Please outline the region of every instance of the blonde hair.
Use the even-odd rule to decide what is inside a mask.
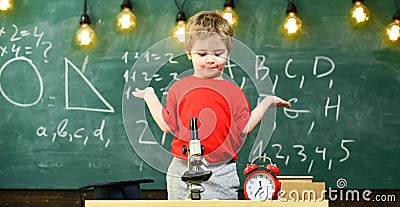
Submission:
[[[211,36],[218,35],[225,44],[229,54],[233,44],[232,38],[233,36],[233,30],[231,26],[228,21],[221,16],[219,12],[215,11],[201,11],[189,18],[185,31],[185,41],[184,46],[186,51],[190,52],[194,42],[198,39],[202,39],[207,38]]]

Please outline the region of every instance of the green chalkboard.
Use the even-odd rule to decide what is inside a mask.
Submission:
[[[159,160],[167,159],[172,135],[164,135],[151,119],[142,101],[129,95],[132,88],[153,85],[161,100],[165,95],[169,85],[175,78],[187,75],[191,66],[181,47],[170,42],[170,32],[174,26],[177,9],[173,1],[166,3],[160,0],[132,1],[138,24],[130,34],[119,33],[114,23],[122,1],[88,1],[88,12],[98,37],[96,46],[84,50],[75,44],[74,38],[83,10],[83,1],[33,1],[15,1],[14,10],[7,14],[0,14],[0,188],[61,189],[75,189],[90,183],[151,178],[155,183],[142,185],[147,189],[166,189],[165,176],[161,169],[167,162],[154,165],[146,156]],[[383,40],[382,30],[390,21],[396,9],[393,1],[365,1],[371,12],[371,21],[363,28],[355,29],[348,24],[348,13],[352,5],[351,1],[297,1],[296,5],[304,26],[304,33],[297,40],[285,40],[280,33],[279,26],[284,18],[287,0],[255,1],[237,1],[235,9],[240,19],[235,34],[235,49],[224,76],[242,87],[253,108],[261,96],[273,93],[292,102],[293,108],[270,111],[259,127],[249,136],[239,154],[238,171],[243,182],[242,170],[252,156],[267,154],[281,170],[282,175],[312,175],[316,181],[326,182],[326,187],[341,188],[343,183],[350,189],[396,189],[399,185],[397,159],[400,155],[400,111],[396,105],[400,100],[400,49],[386,45]],[[223,1],[188,1],[184,8],[186,15],[190,16],[201,10],[223,9]]]

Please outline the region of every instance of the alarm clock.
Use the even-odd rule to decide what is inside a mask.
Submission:
[[[253,159],[251,163],[247,165],[243,172],[247,177],[244,183],[244,195],[247,200],[276,200],[278,197],[278,193],[280,190],[280,182],[276,176],[280,174],[280,169],[276,165],[272,164],[271,159],[266,156],[258,156]],[[264,158],[264,160],[268,159],[271,164],[257,166],[254,162],[259,158]]]

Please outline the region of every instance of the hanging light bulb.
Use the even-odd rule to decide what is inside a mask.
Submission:
[[[177,25],[173,28],[172,33],[172,35],[176,38],[178,42],[183,43],[184,43],[185,39],[186,17],[184,12],[183,11],[179,11],[176,18]]]
[[[393,17],[393,19],[394,21],[387,26],[385,28],[384,33],[386,42],[390,45],[397,46],[399,46],[400,44],[400,8],[395,14]]]
[[[226,2],[224,4],[225,9],[222,13],[221,16],[229,22],[233,29],[237,29],[236,28],[238,24],[238,17],[236,13],[234,12],[233,8],[235,7],[234,2],[234,0],[226,0]]]
[[[76,37],[75,39],[78,45],[85,47],[89,47],[93,45],[95,41],[96,37],[96,35],[93,29],[91,28],[90,27],[90,19],[87,13],[87,4],[86,0],[85,0],[84,7],[84,12],[82,16],[80,21],[81,27],[76,33]]]
[[[4,13],[8,13],[9,12],[13,9],[14,3],[14,1],[12,0],[0,0],[0,12]]]
[[[293,2],[289,2],[286,12],[288,15],[284,20],[281,26],[281,29],[282,33],[286,38],[291,39],[297,38],[301,33],[302,31],[302,21],[296,16],[297,10],[294,3]]]
[[[76,40],[78,44],[79,45],[85,47],[89,47],[93,45],[95,41],[96,37],[94,30],[91,28],[89,24],[82,24],[81,28],[77,31],[76,36]]]
[[[136,16],[131,12],[132,6],[131,1],[129,0],[124,0],[121,6],[122,11],[119,13],[116,19],[116,24],[118,28],[122,31],[128,32],[133,30],[136,26]]]
[[[363,4],[363,0],[353,0],[351,1],[355,4],[354,5],[350,11],[350,24],[355,27],[359,26],[363,26],[367,24],[369,21],[370,17],[370,13],[368,8]]]

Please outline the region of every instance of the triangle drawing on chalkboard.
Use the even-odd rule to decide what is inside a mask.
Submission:
[[[79,69],[79,68],[72,63],[69,59],[65,57],[65,105],[67,110],[81,110],[86,111],[105,112],[114,113],[114,109],[105,99],[87,78]],[[88,96],[94,97],[96,99],[101,101],[101,103],[105,108],[100,107],[96,106],[87,106],[94,103],[90,100],[88,100]],[[78,104],[77,103],[73,104],[69,103],[72,99],[70,94],[77,95],[74,98],[76,103],[78,99],[82,99],[79,101],[85,101],[84,103]],[[74,75],[74,79],[76,76],[80,80],[74,80],[74,85],[75,89],[71,89],[70,82],[70,76]],[[72,68],[75,73],[70,72],[68,68]],[[84,93],[83,92],[90,91],[89,94]],[[79,89],[79,92],[72,92]],[[82,94],[87,94],[83,96]]]

